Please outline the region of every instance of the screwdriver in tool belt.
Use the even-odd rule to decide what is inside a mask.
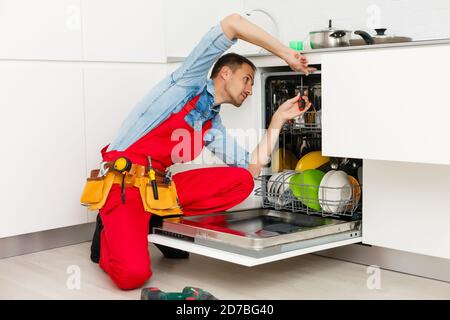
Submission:
[[[159,199],[157,187],[156,178],[156,174],[152,166],[151,156],[147,156],[148,160],[148,172],[152,187],[153,191],[154,199],[157,200]]]

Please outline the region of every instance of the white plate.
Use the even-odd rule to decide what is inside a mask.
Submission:
[[[275,203],[277,200],[276,194],[273,189],[274,189],[275,185],[273,184],[285,173],[283,172],[279,172],[274,174],[269,178],[269,180],[267,184],[267,192],[268,200],[273,203]]]
[[[326,182],[326,187],[324,191],[324,199],[326,202],[326,211],[332,213],[339,213],[345,210],[352,196],[352,187],[346,172],[340,170],[333,173]]]
[[[284,206],[288,204],[292,201],[292,197],[290,188],[289,184],[290,178],[294,175],[298,173],[299,172],[292,170],[288,170],[285,175],[282,176],[282,179],[280,183],[280,187],[278,188],[277,193],[278,198],[276,203],[281,206]]]
[[[329,179],[336,171],[337,170],[331,170],[325,174],[320,183],[319,188],[319,196],[318,194],[319,199],[319,203],[322,208],[323,211],[326,212],[330,212],[330,210],[327,206],[327,201],[325,195],[327,189],[326,187]]]
[[[273,184],[272,185],[271,193],[272,193],[274,197],[278,198],[280,189],[283,185],[284,177],[290,172],[284,171],[275,179],[275,180]]]

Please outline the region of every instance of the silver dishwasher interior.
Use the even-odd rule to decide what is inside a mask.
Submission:
[[[272,156],[270,167],[255,181],[258,185],[254,194],[262,198],[262,208],[239,211],[214,213],[206,215],[166,219],[161,227],[152,229],[155,234],[192,242],[203,246],[256,258],[266,257],[289,251],[361,237],[362,201],[362,160],[330,157],[321,166],[317,159],[325,160],[320,156],[316,157],[321,150],[321,113],[322,109],[321,92],[321,75],[320,66],[316,66],[318,71],[308,76],[289,71],[285,68],[268,69],[262,74],[264,123],[266,129],[269,125],[272,115],[283,102],[301,92],[307,94],[313,105],[303,116],[286,123],[280,133],[278,146]],[[301,170],[294,171],[303,158]],[[325,182],[326,176],[329,181]]]

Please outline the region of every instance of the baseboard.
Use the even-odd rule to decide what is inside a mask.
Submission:
[[[0,259],[15,256],[32,253],[45,250],[72,245],[92,240],[92,236],[95,229],[95,223],[90,223],[39,232],[9,237],[0,239]]]
[[[423,255],[385,248],[373,246],[369,246],[357,244],[347,246],[323,251],[316,253],[318,255],[356,263],[366,265],[376,265],[383,269],[409,274],[441,281],[450,282],[450,259],[446,259]]]

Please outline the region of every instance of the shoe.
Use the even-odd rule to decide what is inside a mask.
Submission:
[[[166,259],[185,259],[189,258],[189,252],[173,248],[158,244],[154,244],[160,251]],[[151,218],[149,224],[149,234],[153,233],[152,227],[160,227],[162,226],[163,218],[160,217],[156,215],[151,215]]]
[[[154,244],[160,251],[166,259],[185,259],[189,258],[189,252],[173,248],[158,244]]]
[[[91,252],[90,259],[95,263],[99,263],[100,255],[100,235],[103,228],[103,224],[98,213],[96,220],[96,226],[91,245]]]

